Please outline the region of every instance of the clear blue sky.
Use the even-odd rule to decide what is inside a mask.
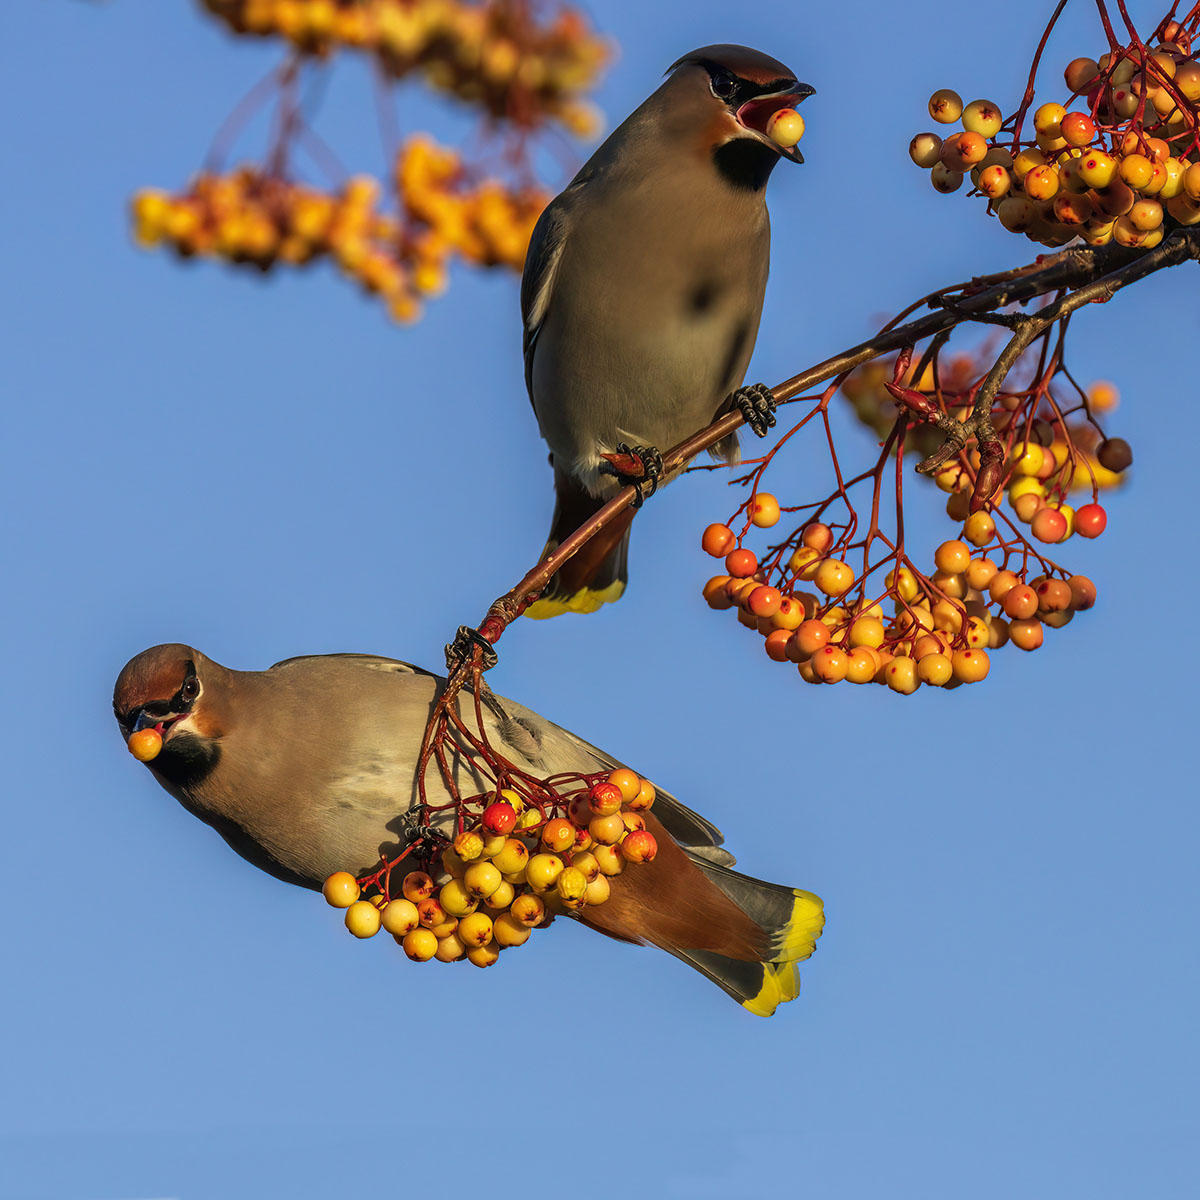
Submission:
[[[125,199],[138,185],[180,185],[198,163],[221,117],[274,57],[266,46],[233,42],[184,0],[46,1],[0,11],[5,110],[3,539],[5,903],[0,1195],[31,1200],[316,1196],[474,1186],[501,1200],[555,1188],[582,1200],[612,1194],[745,1199],[800,1194],[840,1200],[1179,1197],[1195,1186],[1196,991],[1195,636],[1193,361],[1200,326],[1194,266],[1139,286],[1079,318],[1070,349],[1084,378],[1111,377],[1124,393],[1112,430],[1133,440],[1138,463],[1100,542],[1071,544],[1063,556],[1099,581],[1101,602],[1035,655],[998,654],[986,685],[902,699],[876,688],[808,689],[701,599],[700,529],[734,506],[719,477],[695,475],[659,494],[636,523],[628,598],[597,617],[521,624],[505,637],[494,685],[621,756],[719,822],[744,870],[820,892],[830,919],[798,1001],[762,1022],[666,955],[620,946],[562,922],[490,971],[413,966],[383,942],[354,943],[318,897],[258,874],[160,790],[126,753],[108,710],[112,681],[126,658],[152,643],[185,639],[231,667],[259,668],[292,654],[363,649],[440,667],[443,642],[521,574],[541,547],[551,508],[549,471],[522,384],[516,279],[458,271],[450,293],[410,332],[325,272],[268,281],[134,251],[126,234]],[[774,267],[752,378],[773,382],[865,335],[874,321],[937,285],[1028,259],[1029,249],[961,197],[937,197],[905,156],[930,91],[943,84],[1012,105],[1049,2],[1014,0],[1002,10],[932,4],[784,5],[594,3],[623,52],[598,95],[612,122],[634,107],[683,50],[728,39],[769,49],[814,85],[803,168],[781,167],[772,183]],[[323,128],[353,164],[380,164],[364,73],[348,63],[331,91]],[[455,140],[467,124],[413,90],[407,123]],[[1101,49],[1082,3],[1050,60]],[[575,1049],[524,1074],[523,1067],[564,1026]],[[952,532],[931,496],[929,546]],[[807,498],[799,454],[783,494]]]

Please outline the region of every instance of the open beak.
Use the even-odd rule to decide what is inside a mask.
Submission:
[[[795,107],[807,97],[815,94],[815,89],[806,83],[797,82],[784,90],[756,97],[742,105],[737,111],[737,119],[744,127],[758,134],[776,149],[780,156],[798,163],[804,163],[803,155],[796,146],[785,148],[774,142],[766,132],[767,124],[776,111]]]

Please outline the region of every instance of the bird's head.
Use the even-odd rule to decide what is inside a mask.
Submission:
[[[156,749],[154,739],[149,739],[150,753],[134,752],[156,772],[172,782],[183,784],[205,774],[215,763],[221,731],[218,708],[212,697],[206,696],[205,679],[207,669],[217,667],[192,647],[180,644],[164,644],[147,649],[130,660],[122,670],[114,687],[113,709],[126,743],[135,735],[151,729],[161,737],[161,747]],[[129,743],[133,751],[137,743]]]
[[[721,44],[700,48],[680,57],[669,70],[673,83],[701,108],[707,117],[699,134],[723,174],[756,190],[764,186],[773,166],[781,157],[800,164],[804,157],[796,147],[784,148],[769,136],[766,126],[775,112],[793,107],[816,91],[809,85],[798,81],[792,71],[773,57],[745,46]]]

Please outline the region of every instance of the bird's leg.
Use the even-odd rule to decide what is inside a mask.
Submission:
[[[758,437],[764,437],[769,429],[776,424],[775,410],[776,402],[771,390],[765,385],[760,383],[741,387],[731,394],[726,406],[735,408],[741,413],[746,423]]]
[[[636,494],[633,503],[633,508],[640,508],[646,497],[655,495],[663,469],[663,460],[660,452],[654,447],[630,446],[624,443],[617,443],[616,452],[599,456],[606,461],[599,467],[600,473],[613,476],[621,486],[633,486]],[[642,489],[648,482],[650,490],[644,495]]]

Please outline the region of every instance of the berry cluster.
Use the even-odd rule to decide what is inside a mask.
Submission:
[[[416,136],[399,151],[395,171],[401,207],[395,214],[382,210],[379,182],[369,176],[352,176],[338,193],[330,193],[246,166],[225,175],[200,174],[184,194],[174,196],[157,190],[140,191],[133,200],[134,234],[141,246],[170,245],[182,257],[207,256],[268,271],[281,264],[301,266],[326,257],[335,263],[342,273],[385,301],[392,317],[405,323],[419,317],[423,298],[439,295],[446,287],[449,259],[455,254],[476,265],[520,270],[532,228],[550,196],[536,188],[510,188],[493,179],[473,183],[457,154]]]
[[[909,150],[914,163],[929,170],[932,187],[946,194],[960,189],[968,172],[975,193],[986,197],[989,209],[1006,229],[1053,248],[1079,237],[1089,244],[1152,248],[1174,227],[1200,224],[1200,66],[1192,46],[1196,20],[1187,28],[1172,19],[1162,23],[1151,47],[1136,36],[1097,58],[1076,58],[1065,67],[1066,105],[1047,101],[1032,111],[1033,141],[1022,140],[1025,118],[1032,105],[1033,85],[1014,115],[1006,121],[999,107],[987,99],[964,104],[958,94],[946,88],[935,92],[928,103],[931,117],[940,124],[961,123],[962,129],[945,137],[928,131],[913,138]]]
[[[483,968],[494,963],[503,948],[524,944],[534,928],[547,926],[556,915],[603,903],[610,897],[609,878],[621,874],[627,865],[653,861],[658,845],[642,814],[651,808],[656,794],[653,785],[626,767],[605,775],[574,778],[575,788],[563,787],[563,778],[546,782],[539,795],[523,795],[510,787],[457,804],[460,832],[437,853],[430,845],[419,845],[426,869],[408,871],[395,891],[392,880],[400,858],[361,879],[341,870],[325,880],[323,891],[328,904],[346,910],[345,926],[357,938],[371,937],[382,928],[393,936],[411,960],[468,961]],[[467,822],[462,817],[473,809],[482,810]]]
[[[531,128],[553,118],[578,136],[592,136],[600,126],[594,108],[577,97],[592,86],[611,53],[606,42],[592,33],[584,16],[576,9],[562,6],[549,20],[539,20],[528,1],[514,0],[328,0],[202,0],[205,7],[239,34],[283,37],[302,53],[324,58],[340,47],[372,53],[387,74],[396,79],[418,70],[429,83],[522,128]]]
[[[802,678],[808,683],[881,683],[907,696],[923,684],[948,688],[984,680],[990,669],[989,651],[1010,644],[1027,651],[1041,646],[1044,626],[1059,628],[1096,601],[1096,587],[1083,575],[1071,575],[1029,550],[1023,539],[1005,540],[987,511],[967,517],[960,539],[943,542],[935,551],[932,571],[922,574],[902,552],[892,552],[869,565],[861,580],[845,559],[853,534],[853,523],[834,528],[811,520],[792,538],[769,548],[763,564],[725,524],[712,524],[703,532],[702,549],[724,559],[725,573],[710,578],[702,591],[712,609],[737,609],[739,621],[763,636],[769,659],[796,664]],[[770,528],[781,518],[777,498],[757,491],[747,504],[748,527]],[[1075,530],[1091,538],[1103,530],[1104,514],[1098,505],[1087,505],[1074,514]],[[1061,541],[1070,534],[1060,508],[1045,506],[1047,518],[1044,540]],[[879,595],[868,595],[867,577],[887,571]],[[1028,579],[1032,559],[1044,572]]]
[[[1021,434],[1027,426],[1030,440],[1040,448],[1040,463],[1032,473],[1050,490],[1062,493],[1111,488],[1123,483],[1123,473],[1133,461],[1130,448],[1122,438],[1105,439],[1096,415],[1114,410],[1118,402],[1118,390],[1108,381],[1097,381],[1072,400],[1062,387],[1047,382],[1043,396],[1036,389],[1015,385],[997,394],[992,427],[1001,435],[1015,428]],[[946,412],[963,420],[995,354],[986,345],[974,351],[947,355],[936,374],[929,363],[918,377],[913,364],[897,373],[895,357],[877,359],[853,371],[843,382],[839,393],[848,402],[857,418],[883,440],[896,423],[896,397],[887,385],[897,383],[935,401],[940,396]],[[953,464],[937,477],[945,490],[953,492],[947,510],[954,520],[964,520],[969,496],[968,474]],[[923,423],[911,427],[905,440],[905,451],[929,456],[945,438],[936,427]],[[1039,455],[1039,449],[1033,449],[1027,462]]]

